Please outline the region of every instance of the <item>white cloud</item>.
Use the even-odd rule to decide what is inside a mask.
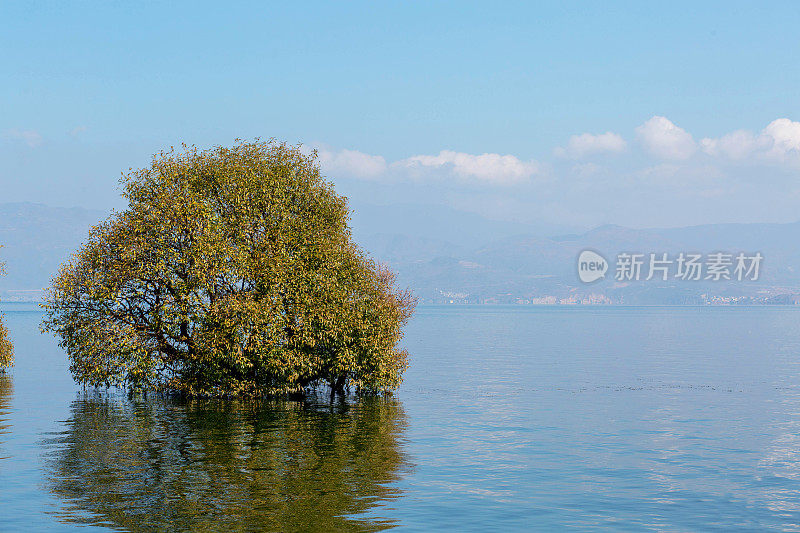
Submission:
[[[759,147],[760,141],[753,133],[745,130],[737,130],[718,138],[705,138],[700,141],[703,151],[709,155],[716,157],[726,157],[736,160],[740,160],[752,155],[755,150]]]
[[[505,184],[525,181],[539,171],[539,165],[535,160],[524,161],[512,155],[502,155],[494,153],[487,153],[476,155],[445,150],[436,155],[416,155],[397,163],[409,169],[420,168],[440,169],[451,170],[456,175],[463,178],[473,178],[483,181],[499,184]]]
[[[524,181],[540,171],[537,161],[524,161],[512,155],[503,155],[491,153],[476,155],[445,150],[436,155],[417,155],[390,163],[383,156],[368,154],[354,150],[334,150],[324,146],[317,145],[318,160],[324,173],[332,177],[368,179],[406,179],[423,176],[429,176],[445,178],[473,179],[494,184],[506,184]],[[305,153],[311,153],[311,148],[304,148]]]
[[[637,137],[649,153],[659,158],[681,160],[691,157],[696,152],[696,144],[690,134],[663,116],[654,116],[636,129]]]
[[[453,180],[491,185],[525,184],[535,177],[538,183],[544,183],[546,178],[560,178],[574,186],[578,182],[598,179],[610,182],[622,179],[613,177],[623,174],[634,176],[649,183],[684,190],[694,190],[696,184],[707,178],[733,182],[748,179],[743,170],[736,170],[724,161],[737,162],[736,166],[761,165],[766,170],[782,166],[792,170],[800,167],[800,123],[784,118],[775,119],[759,132],[736,130],[716,138],[704,138],[696,142],[692,135],[663,116],[654,116],[635,129],[637,141],[645,151],[661,161],[641,161],[636,157],[618,157],[599,166],[589,157],[593,154],[628,153],[628,145],[622,136],[610,131],[599,134],[584,133],[572,136],[563,147],[556,148],[555,155],[572,160],[567,166],[542,164],[534,160],[524,160],[514,155],[494,153],[474,154],[445,150],[435,154],[420,154],[396,161],[354,150],[336,150],[323,146],[318,148],[319,160],[325,174],[337,178],[375,179],[397,182],[410,179]],[[41,141],[34,133],[29,139],[31,146]],[[699,151],[709,156],[702,158],[692,157]],[[15,137],[24,138],[20,132],[15,132]]]
[[[605,133],[596,135],[588,133],[584,133],[580,135],[574,135],[570,138],[566,147],[559,147],[555,149],[555,154],[560,157],[567,157],[573,159],[578,159],[593,154],[605,152],[620,152],[624,151],[627,145],[624,139],[619,135],[610,131]]]
[[[42,136],[37,132],[33,130],[26,130],[10,129],[5,132],[5,137],[11,139],[23,141],[27,145],[32,148],[36,147],[42,144]]]
[[[705,138],[700,141],[704,152],[713,157],[724,157],[736,161],[748,159],[776,162],[800,162],[800,122],[796,122],[786,118],[781,118],[773,121],[769,124],[757,135],[747,130],[737,130],[718,138]]]
[[[796,122],[786,118],[781,118],[773,121],[763,130],[762,135],[771,139],[772,144],[766,155],[783,160],[790,156],[800,156],[800,122]]]
[[[358,151],[345,149],[338,152],[323,150],[318,151],[320,165],[325,173],[336,177],[337,174],[342,174],[348,177],[353,177],[365,179],[371,179],[379,177],[386,172],[387,168],[386,160],[382,156],[366,154]]]

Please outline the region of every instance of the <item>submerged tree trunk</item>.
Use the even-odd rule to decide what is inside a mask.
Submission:
[[[337,393],[343,396],[345,392],[344,387],[346,380],[346,376],[340,376],[334,380],[332,379],[329,383],[331,390],[330,397],[330,401],[333,402]]]

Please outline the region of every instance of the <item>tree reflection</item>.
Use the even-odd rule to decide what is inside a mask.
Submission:
[[[391,485],[409,466],[398,441],[406,423],[400,402],[389,398],[366,398],[349,405],[334,406],[305,402],[276,401],[252,403],[205,401],[128,400],[106,396],[86,396],[74,402],[66,430],[51,442],[50,466],[52,490],[68,503],[62,519],[73,522],[100,524],[132,530],[252,531],[375,530],[391,527],[391,521],[356,516],[370,511],[373,517],[381,504],[400,495]]]

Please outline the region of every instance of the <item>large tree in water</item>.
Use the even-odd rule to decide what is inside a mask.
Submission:
[[[59,272],[47,294],[44,329],[57,333],[70,358],[73,377],[86,385],[119,385],[200,395],[262,395],[300,393],[321,384],[328,384],[333,394],[351,387],[360,392],[383,392],[396,388],[407,365],[407,352],[398,348],[403,326],[413,310],[413,296],[395,287],[393,273],[373,262],[351,241],[347,203],[321,175],[314,155],[275,141],[249,142],[202,151],[192,147],[156,155],[150,166],[123,176],[124,194],[130,206],[93,229],[87,242]]]

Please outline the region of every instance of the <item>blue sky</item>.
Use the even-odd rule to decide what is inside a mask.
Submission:
[[[408,3],[180,3],[79,3],[4,3],[0,8],[0,74],[0,201],[28,201],[99,208],[120,207],[117,184],[120,171],[145,164],[154,151],[183,142],[206,146],[232,142],[233,138],[274,137],[321,148],[324,168],[340,189],[357,203],[425,203],[475,212],[493,218],[582,226],[611,222],[639,226],[731,221],[786,221],[800,218],[800,67],[800,3],[672,3],[653,7],[634,2],[573,4],[432,2]]]

